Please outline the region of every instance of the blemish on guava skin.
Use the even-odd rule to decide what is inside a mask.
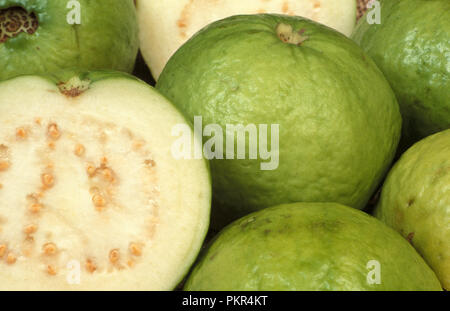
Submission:
[[[256,217],[252,217],[242,222],[240,226],[242,227],[240,228],[244,228],[243,229],[247,227],[248,225],[256,220]]]
[[[409,207],[412,206],[415,202],[415,198],[410,198],[407,203],[408,208]]]
[[[215,253],[211,255],[209,259],[210,261],[215,260],[213,259],[217,256],[218,252],[215,252]]]
[[[32,35],[37,31],[39,25],[38,20],[35,14],[27,12],[26,10],[20,7],[9,7],[11,8],[1,9],[0,12],[0,43],[4,43],[9,39],[18,36],[21,32],[26,33]]]
[[[264,230],[264,235],[266,236],[272,232],[273,231],[269,229],[265,229],[267,230]]]
[[[406,238],[409,243],[412,244],[412,240],[413,240],[415,234],[414,232],[410,232],[407,236]]]
[[[276,28],[276,33],[278,37],[282,42],[299,46],[304,42],[309,39],[309,37],[305,35],[306,29],[301,29],[298,31],[294,31],[293,27],[290,25],[282,23],[279,23]]]

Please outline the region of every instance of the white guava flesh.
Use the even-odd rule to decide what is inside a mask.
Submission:
[[[107,78],[94,82],[82,81],[76,78],[66,85],[59,85],[41,77],[26,76],[0,83],[0,290],[169,290],[174,288],[187,272],[199,250],[208,227],[211,195],[209,171],[205,160],[176,160],[171,153],[171,146],[176,138],[171,135],[172,126],[185,123],[184,118],[167,100],[150,87],[130,77]]]

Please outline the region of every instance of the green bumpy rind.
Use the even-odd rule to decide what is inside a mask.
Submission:
[[[185,290],[199,291],[212,290],[260,290],[264,291],[281,290],[337,290],[441,290],[440,283],[433,272],[411,245],[396,232],[374,218],[360,211],[334,203],[295,203],[266,209],[247,216],[235,222],[223,230],[204,253],[191,274],[185,286]]]
[[[53,0],[0,0],[0,9],[21,6],[29,12],[34,12],[40,25],[34,34],[22,33],[0,44],[0,81],[19,75],[40,74],[47,74],[66,69],[77,68],[81,70],[116,70],[130,73],[133,69],[139,47],[137,19],[133,0],[79,0],[81,11],[81,25],[70,25],[67,21],[67,17],[71,9],[66,7],[69,1]]]
[[[327,27],[303,18],[264,14],[248,16],[235,16],[212,24],[201,31],[178,50],[168,63],[158,81],[157,88],[185,112],[190,121],[196,116],[203,116],[203,124],[219,124],[225,133],[226,124],[261,125],[279,124],[279,168],[262,172],[260,164],[269,160],[249,160],[248,146],[245,160],[213,160],[211,164],[214,192],[212,225],[219,228],[233,220],[264,207],[293,202],[335,202],[362,209],[386,172],[393,158],[400,136],[401,118],[395,96],[387,81],[371,59],[351,40]],[[307,39],[299,45],[283,43],[277,35],[276,28],[281,23],[291,25],[295,31],[305,30],[301,35]],[[270,132],[268,146],[271,151]]]
[[[380,201],[375,212],[376,216],[410,240],[412,244],[425,259],[436,273],[445,289],[450,290],[450,178],[450,129],[428,137],[417,143],[404,154],[389,174],[382,191]]]
[[[404,123],[404,133],[403,144],[407,146],[420,139],[436,132],[450,128],[450,0],[410,0],[394,1],[383,0],[381,6],[381,24],[368,24],[366,16],[361,19],[352,37],[374,60],[383,72],[390,83],[396,94],[400,105]],[[373,15],[370,10],[367,14]]]

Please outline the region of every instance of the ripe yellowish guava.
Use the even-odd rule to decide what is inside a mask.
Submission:
[[[195,291],[226,291],[259,290],[263,291],[308,290],[332,290],[336,291],[351,290],[367,290],[371,291],[384,290],[442,290],[437,277],[411,245],[396,232],[374,218],[360,211],[334,203],[295,203],[270,208],[248,215],[225,228],[204,252],[189,277],[184,289]]]
[[[172,104],[151,87],[131,76],[112,72],[92,72],[79,74],[65,73],[55,77],[24,76],[0,82],[0,290],[169,290],[174,288],[188,270],[197,255],[208,227],[211,195],[210,177],[207,163],[203,160],[178,160],[172,157],[171,148],[174,139],[171,134],[172,126],[188,123]]]
[[[220,228],[232,220],[265,207],[294,202],[336,202],[360,209],[364,207],[386,172],[392,160],[400,137],[401,119],[396,98],[387,81],[371,59],[352,41],[336,31],[301,17],[264,14],[235,16],[214,23],[202,30],[179,49],[169,61],[158,81],[157,88],[183,111],[192,123],[196,117],[202,117],[204,149],[212,151],[213,203],[212,225]],[[230,125],[242,128],[228,131]],[[266,160],[266,150],[273,154]]]
[[[133,0],[14,0],[0,0],[0,81],[19,75],[28,74],[46,74],[72,68],[77,68],[85,70],[117,70],[127,72],[132,72],[139,47],[138,28],[137,19]]]
[[[356,23],[356,0],[350,0],[227,0],[221,0],[217,1],[205,0],[137,0],[137,8],[140,30],[141,51],[156,80],[172,54],[193,35],[202,28],[210,23],[233,15],[242,14],[273,13],[303,16],[311,19],[336,29],[349,36],[352,32]]]
[[[395,1],[381,0],[381,9],[378,13],[375,7],[371,10],[359,22],[352,37],[373,59],[383,72],[395,92],[400,105],[403,119],[403,128],[402,147],[406,147],[426,136],[450,128],[450,0],[409,0]],[[377,13],[380,24],[376,23]],[[370,25],[368,21],[375,22]]]
[[[378,218],[401,233],[418,251],[436,273],[445,289],[450,290],[450,145],[450,129],[428,137],[412,146],[401,158],[396,164],[390,173],[383,187],[381,197],[375,213]]]

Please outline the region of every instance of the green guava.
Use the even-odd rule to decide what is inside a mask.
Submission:
[[[0,82],[0,290],[171,290],[183,278],[198,254],[208,227],[211,202],[211,183],[207,161],[177,159],[172,156],[171,146],[175,139],[171,134],[172,127],[178,124],[187,124],[181,113],[166,99],[151,87],[131,76],[112,72],[92,72],[88,73],[65,73],[56,77],[23,76]]]
[[[249,215],[235,222],[223,230],[203,254],[190,275],[185,286],[185,290],[200,291],[215,291],[256,290],[267,291],[278,290],[337,290],[441,290],[440,283],[433,272],[411,245],[397,233],[376,219],[360,211],[334,203],[294,203],[270,208]]]
[[[128,72],[132,71],[138,50],[139,45],[137,19],[133,0],[73,0],[69,1],[55,0],[0,0],[0,80],[23,74],[46,74],[70,68],[81,68],[85,70],[116,70]]]
[[[387,1],[381,1],[380,24],[368,24],[376,15],[377,11],[369,10],[365,17],[361,19],[352,37],[371,56],[387,78],[396,94],[403,118],[403,140],[402,145],[408,146],[426,136],[450,128],[450,0],[415,0]]]
[[[177,105],[192,122],[197,115],[203,118],[205,149],[210,153],[213,182],[213,210],[212,225],[217,228],[252,211],[279,204],[297,202],[335,202],[362,209],[386,172],[393,158],[400,136],[401,118],[395,96],[388,83],[374,63],[354,42],[330,28],[300,17],[264,14],[232,17],[214,23],[199,32],[177,51],[168,63],[158,81],[157,88]]]
[[[379,203],[375,212],[376,216],[406,237],[424,258],[436,273],[445,289],[450,290],[450,159],[450,129],[426,138],[412,146],[401,158],[391,171],[384,185]]]

